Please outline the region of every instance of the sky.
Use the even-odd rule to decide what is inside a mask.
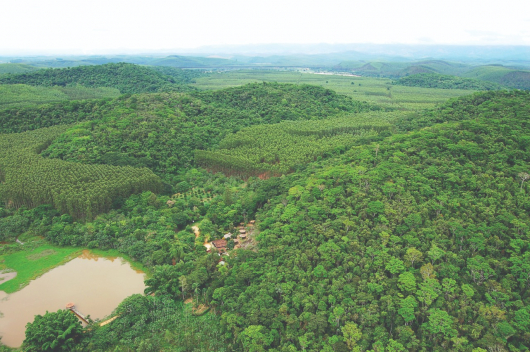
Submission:
[[[240,0],[14,0],[4,2],[0,16],[0,55],[43,54],[92,54],[144,52],[193,48],[208,46],[278,43],[350,43],[411,44],[502,45],[530,45],[530,6],[527,0],[448,0],[440,1],[418,0],[335,0],[315,1],[269,0],[265,1]]]

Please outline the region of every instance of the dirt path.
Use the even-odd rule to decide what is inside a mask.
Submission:
[[[192,230],[194,231],[196,239],[197,238],[198,238],[200,234],[200,231],[198,227],[196,226],[192,226]]]
[[[110,323],[119,317],[117,316],[115,316],[111,318],[101,323],[100,322],[100,326],[102,326],[106,325]]]
[[[194,231],[196,239],[197,238],[198,238],[200,234],[200,231],[198,227],[196,226],[192,226],[192,230]],[[205,246],[207,250],[211,250],[212,244],[208,242],[205,239],[204,246]]]

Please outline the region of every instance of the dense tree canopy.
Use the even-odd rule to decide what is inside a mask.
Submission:
[[[76,162],[118,165],[130,165],[150,168],[171,183],[174,174],[194,164],[194,149],[204,150],[216,146],[223,137],[246,126],[268,124],[286,120],[299,120],[322,119],[326,116],[364,111],[377,108],[364,103],[357,102],[320,87],[300,86],[285,84],[254,84],[220,93],[202,93],[191,96],[178,94],[162,94],[125,97],[106,103],[98,110],[103,111],[100,119],[88,121],[73,127],[53,142],[41,155]],[[245,96],[247,100],[246,104],[241,96]],[[86,111],[88,107],[78,109]],[[53,111],[46,115],[53,116]]]
[[[431,88],[454,89],[465,89],[485,91],[488,90],[498,90],[503,88],[499,84],[491,82],[468,78],[463,78],[456,76],[436,74],[437,73],[420,73],[403,77],[394,82],[394,84],[398,85]]]
[[[344,98],[319,87],[272,84],[257,84],[215,92],[129,96],[92,104],[104,107],[94,120],[75,125],[1,136],[6,148],[23,144],[24,156],[32,153],[45,161],[96,169],[104,163],[117,152],[124,164],[138,160],[138,153],[146,151],[155,163],[148,166],[171,181],[175,194],[162,194],[160,189],[130,195],[124,192],[108,207],[114,209],[93,219],[81,222],[46,205],[0,208],[0,230],[34,233],[56,244],[119,250],[153,269],[144,296],[131,296],[116,309],[117,318],[109,326],[88,328],[77,346],[80,350],[103,351],[128,348],[140,351],[176,350],[285,351],[505,351],[528,350],[530,343],[530,199],[528,185],[530,178],[530,93],[522,91],[491,91],[449,101],[436,109],[415,113],[360,112],[376,108]],[[202,149],[272,165],[293,155],[303,158],[305,149],[326,148],[327,138],[367,138],[324,154],[327,158],[310,157],[285,175],[263,179],[246,175],[243,179],[192,168],[192,158],[180,152]],[[207,252],[204,243],[238,230],[240,222],[249,230],[249,239],[225,256]],[[205,306],[211,311],[198,319],[181,302],[190,299],[193,307]],[[159,162],[171,154],[163,149],[176,150],[180,161],[170,165]],[[298,140],[278,147],[265,143],[283,138]],[[48,113],[42,118],[55,124],[58,115]],[[7,180],[0,163],[0,181]],[[69,103],[53,108],[65,112]],[[234,248],[235,242],[228,238],[227,248]],[[46,131],[56,131],[53,138],[46,137]],[[186,134],[197,139],[186,142]],[[13,122],[10,128],[24,128]]]
[[[44,69],[25,73],[5,75],[0,77],[0,84],[24,84],[36,86],[72,86],[80,85],[86,87],[103,87],[116,88],[122,93],[138,93],[168,91],[183,91],[192,90],[184,82],[189,81],[193,75],[187,74],[177,74],[178,69],[169,68],[165,69],[160,68],[156,69],[152,69],[148,67],[125,63],[111,63],[103,65],[94,65],[55,69]],[[167,75],[162,72],[168,72],[171,75]]]
[[[321,120],[285,122],[272,125],[259,125],[244,129],[234,134],[227,135],[219,144],[219,148],[207,151],[199,150],[195,151],[195,162],[210,170],[219,171],[229,175],[269,177],[273,175],[278,176],[294,171],[295,167],[335,153],[339,154],[355,145],[365,144],[380,139],[391,134],[392,126],[389,122],[402,115],[377,112],[371,112]]]
[[[47,312],[43,315],[36,315],[34,321],[26,325],[26,337],[24,341],[25,350],[38,352],[53,351],[71,351],[75,348],[76,344],[81,338],[83,329],[80,322],[76,316],[67,310],[60,310],[56,312]]]
[[[102,212],[108,211],[116,198],[128,197],[132,194],[148,190],[158,192],[162,191],[162,182],[152,171],[144,168],[122,167],[103,165],[87,165],[59,160],[43,158],[39,153],[60,134],[65,131],[66,126],[58,126],[15,134],[0,135],[0,200],[8,207],[18,208],[22,206],[33,207],[44,204],[52,204],[55,208],[64,213],[69,213],[72,217],[90,219]]]
[[[228,270],[212,276],[205,285],[221,313],[222,324],[242,349],[279,349],[335,350],[350,346],[378,350],[384,347],[400,350],[431,350],[489,348],[519,350],[528,347],[527,319],[529,310],[528,223],[529,197],[522,172],[529,168],[526,138],[529,94],[521,92],[474,96],[483,102],[476,105],[477,113],[471,120],[459,115],[459,123],[443,124],[406,135],[396,135],[377,145],[355,147],[344,155],[312,166],[285,179],[292,190],[271,199],[257,215],[260,226],[258,253],[241,251],[228,259]],[[197,268],[185,278],[194,277]],[[447,105],[458,107],[458,103],[453,102]]]

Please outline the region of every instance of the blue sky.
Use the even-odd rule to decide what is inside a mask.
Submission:
[[[530,45],[530,6],[527,0],[505,0],[501,1],[477,0],[448,0],[444,1],[414,0],[349,0],[303,1],[201,0],[171,1],[149,0],[17,0],[3,3],[0,21],[0,54],[93,54],[192,48],[208,45],[221,45],[275,43],[393,43],[416,44]]]

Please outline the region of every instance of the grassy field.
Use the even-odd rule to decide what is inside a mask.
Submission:
[[[134,261],[129,257],[120,253],[116,250],[104,250],[92,249],[84,253],[85,248],[65,247],[60,247],[51,245],[46,243],[42,240],[37,240],[33,239],[34,242],[27,243],[23,246],[15,244],[9,246],[18,246],[18,251],[6,254],[0,255],[0,271],[8,269],[17,272],[17,276],[9,281],[0,284],[0,290],[8,293],[12,293],[19,290],[28,284],[32,280],[40,276],[58,266],[66,263],[82,254],[87,255],[92,255],[109,258],[115,258],[120,257],[130,263],[133,270],[141,271],[150,276],[149,270],[141,264]]]
[[[334,90],[338,93],[353,97],[354,99],[373,103],[381,106],[404,110],[417,110],[432,107],[451,98],[471,94],[475,91],[470,90],[442,89],[396,86],[392,86],[392,80],[383,78],[356,77],[348,76],[315,74],[290,71],[277,71],[242,70],[214,73],[207,77],[198,78],[193,86],[198,88],[211,90],[239,86],[249,83],[266,81],[271,82],[294,83],[318,85]]]
[[[69,247],[58,247],[47,244],[41,244],[35,248],[29,249],[23,249],[17,252],[0,256],[0,270],[10,269],[17,272],[16,277],[0,285],[0,290],[10,293],[17,291],[28,284],[32,280],[40,276],[55,267],[65,263],[81,254],[82,249]]]

